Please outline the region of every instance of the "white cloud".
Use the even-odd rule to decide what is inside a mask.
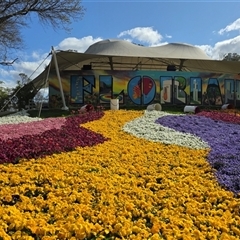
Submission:
[[[233,38],[218,42],[213,46],[209,46],[207,45],[202,47],[200,46],[208,55],[214,59],[220,60],[223,59],[224,55],[228,53],[235,53],[240,54],[240,36],[238,36]],[[204,48],[205,46],[205,50]]]
[[[217,50],[220,56],[224,55],[228,53],[235,53],[240,54],[240,36],[237,36],[237,37],[230,39],[229,39],[216,43],[214,48]]]
[[[213,58],[213,47],[209,45],[196,45],[194,46],[198,47],[204,51],[209,57]]]
[[[32,79],[39,75],[44,69],[48,64],[50,60],[50,57],[46,62],[42,63],[43,59],[40,60],[42,61],[25,62],[21,62],[15,65],[14,66],[16,70],[13,72],[16,73],[18,76],[20,73],[24,73],[30,78]],[[21,69],[21,72],[20,71]]]
[[[236,30],[240,30],[240,18],[239,18],[232,23],[228,25],[224,28],[221,29],[217,32],[221,35],[223,35],[225,33]]]
[[[154,31],[152,27],[137,27],[135,28],[121,32],[117,37],[120,38],[125,36],[129,36],[134,40],[132,41],[136,40],[140,41],[140,42],[149,44],[150,46],[153,45],[159,44],[163,38],[162,35],[155,30]]]
[[[16,86],[18,80],[21,80],[19,74],[22,73],[26,74],[30,79],[33,79],[41,73],[45,68],[48,64],[50,60],[50,57],[46,58],[48,54],[38,55],[39,60],[37,60],[33,58],[32,61],[17,61],[11,66],[5,67],[1,67],[0,70],[0,80],[4,82],[4,87],[9,87],[11,88]]]
[[[173,37],[171,35],[167,35],[166,33],[165,37],[171,39]]]
[[[94,39],[92,36],[88,36],[80,39],[73,37],[64,39],[64,40],[60,42],[58,46],[55,48],[62,50],[75,50],[79,52],[85,52],[89,46],[95,43],[96,42],[103,40],[103,39],[99,37]]]
[[[41,57],[43,57],[41,53],[37,51],[36,51],[32,52],[32,53],[31,57],[36,60],[39,60],[43,58]]]
[[[4,77],[4,76],[8,76],[9,73],[7,73],[9,72],[4,69],[6,68],[0,68],[0,75]],[[9,67],[8,66],[8,68],[9,68]]]

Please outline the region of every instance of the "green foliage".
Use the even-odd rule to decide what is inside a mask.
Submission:
[[[18,85],[15,89],[14,87],[14,92],[18,99],[18,104],[17,102],[18,108],[19,110],[23,109],[27,105],[28,105],[30,99],[33,99],[36,94],[37,94],[37,90],[34,88],[32,84],[26,84],[26,85],[22,87]]]
[[[229,54],[225,54],[222,60],[225,61],[240,61],[240,55],[236,53],[227,53]]]
[[[2,86],[3,82],[0,81],[0,108],[1,110],[4,106],[6,101],[8,100],[9,96],[9,91],[10,91],[9,89]],[[7,106],[6,105],[5,109],[2,110],[6,110]]]
[[[18,80],[17,83],[16,87],[12,88],[12,91],[11,89],[12,94],[10,96],[8,93],[10,99],[11,98],[14,96],[16,96],[18,100],[14,107],[18,108],[18,110],[22,110],[27,104],[28,106],[29,100],[30,100],[34,98],[38,91],[31,82],[31,80],[26,74],[22,73],[18,75],[21,77],[21,80]]]
[[[40,116],[41,118],[58,117],[69,116],[71,115],[71,111],[70,110],[66,111],[67,110],[54,109],[50,109],[52,110],[46,109],[48,110],[42,110]],[[31,118],[32,117],[38,117],[39,115],[39,110],[29,110],[28,112]]]

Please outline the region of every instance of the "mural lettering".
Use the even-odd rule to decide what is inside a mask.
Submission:
[[[81,104],[85,103],[86,99],[85,98],[85,93],[92,94],[93,94],[93,87],[95,87],[95,77],[91,75],[90,76],[86,76],[72,75],[70,78],[70,102],[74,104]]]
[[[186,103],[186,95],[187,97],[185,90],[186,84],[186,80],[184,77],[180,76],[173,77],[171,76],[161,76],[160,79],[160,87],[161,93],[160,97],[161,101],[160,100],[161,104],[181,104]]]
[[[135,76],[129,81],[127,87],[127,91],[128,95],[132,102],[138,105],[144,104],[148,104],[154,100],[156,92],[156,85],[154,81],[151,77],[146,76],[140,77],[142,76]]]
[[[102,103],[109,103],[111,98],[112,98],[113,81],[112,76],[108,75],[104,75],[99,76],[99,102]]]
[[[159,102],[162,104],[189,104],[196,105],[200,104],[209,105],[221,105],[225,103],[236,103],[237,106],[240,106],[240,76],[228,74],[220,74],[200,72],[181,72],[140,70],[136,71],[118,71],[90,70],[92,71],[70,72],[64,72],[61,77],[64,93],[68,104],[85,104],[92,101],[93,96],[96,104],[109,104],[111,98],[119,98],[119,103],[127,106],[136,105],[146,105]],[[52,106],[61,106],[61,98],[57,76],[53,75],[49,81],[49,101]]]
[[[221,91],[220,88],[218,79],[214,78],[209,78],[206,90],[204,94],[205,94],[205,98],[203,104],[214,105],[221,105],[223,104]]]
[[[197,104],[201,104],[202,102],[202,79],[198,77],[191,77],[190,80],[190,104],[194,104],[193,105]]]

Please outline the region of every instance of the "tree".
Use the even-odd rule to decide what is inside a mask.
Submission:
[[[11,92],[11,89],[3,87],[2,85],[3,83],[4,82],[0,81],[0,110],[6,110],[7,106],[7,104],[5,107],[5,103],[8,101],[10,92]]]
[[[28,106],[29,100],[33,99],[39,90],[35,88],[33,84],[31,83],[31,79],[25,74],[24,73],[20,73],[19,75],[21,79],[22,80],[17,80],[17,85],[12,90],[11,98],[16,96],[18,100],[16,105],[17,105],[18,110],[22,110],[27,104]]]
[[[19,75],[21,79],[22,80],[17,80],[17,85],[21,86],[21,87],[25,85],[26,84],[27,84],[32,80],[24,73],[20,73]]]
[[[6,60],[9,50],[16,49],[21,49],[23,46],[23,39],[21,33],[21,29],[28,26],[29,20],[35,15],[37,15],[39,22],[45,25],[51,26],[54,30],[59,29],[70,30],[69,27],[72,21],[80,20],[83,17],[85,10],[83,6],[81,6],[81,0],[2,0],[0,3],[0,51],[2,55],[0,56],[3,60],[0,64],[8,65],[12,62]]]
[[[225,54],[222,60],[225,61],[240,61],[240,55],[236,53],[227,53],[229,54]]]

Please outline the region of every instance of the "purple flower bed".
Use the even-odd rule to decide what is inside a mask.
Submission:
[[[239,194],[240,190],[240,125],[214,120],[210,118],[202,116],[190,115],[171,115],[169,116],[161,117],[155,122],[167,127],[168,127],[181,132],[190,133],[200,137],[210,145],[211,150],[208,156],[208,160],[212,167],[216,169],[216,176],[220,184],[229,190]]]
[[[99,119],[103,116],[104,112],[90,112],[84,114],[67,117],[62,127],[58,129],[54,128],[43,132],[39,134],[29,135],[24,135],[17,138],[4,140],[0,139],[0,163],[16,163],[23,158],[27,159],[36,158],[55,153],[59,153],[65,151],[70,151],[78,147],[92,146],[97,144],[102,143],[107,140],[104,136],[84,128],[80,126],[80,124]],[[59,120],[62,124],[62,120],[60,117]]]

